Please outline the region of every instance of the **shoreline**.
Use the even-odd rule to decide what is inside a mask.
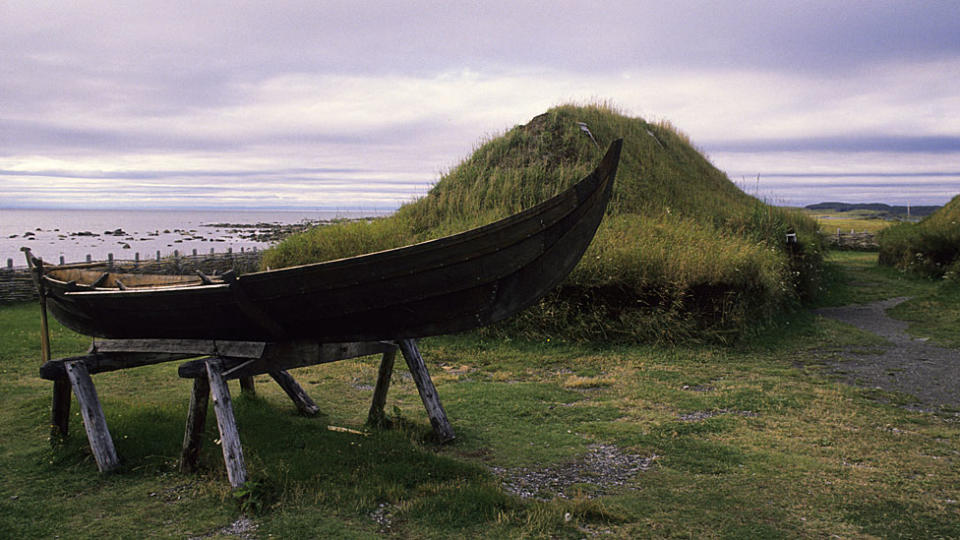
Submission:
[[[135,260],[170,256],[177,252],[181,255],[247,251],[267,249],[288,236],[316,227],[344,221],[368,220],[380,217],[369,213],[326,215],[309,217],[294,213],[284,215],[256,212],[245,215],[201,212],[151,212],[144,216],[135,212],[90,211],[64,216],[55,212],[4,213],[0,228],[0,264],[5,268],[26,266],[20,248],[29,247],[36,256],[52,262],[74,263],[112,258]]]

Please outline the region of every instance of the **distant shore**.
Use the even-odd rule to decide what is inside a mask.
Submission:
[[[87,259],[104,260],[111,256],[120,259],[145,259],[171,255],[175,252],[182,254],[262,250],[290,235],[310,228],[344,220],[373,219],[379,215],[368,212],[344,213],[327,213],[188,211],[100,211],[4,210],[0,216],[0,264],[21,266],[26,263],[19,248],[28,246],[35,255],[51,262],[82,262]]]

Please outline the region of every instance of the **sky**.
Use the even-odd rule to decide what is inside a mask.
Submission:
[[[741,189],[775,204],[802,205],[824,201],[943,204],[960,191],[960,2],[946,1],[564,1],[229,1],[60,2],[0,0],[0,208],[122,208],[391,209],[425,194],[433,183],[483,142],[561,103],[609,102],[630,116],[674,124]]]

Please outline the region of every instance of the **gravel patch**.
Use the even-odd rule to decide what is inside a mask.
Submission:
[[[915,338],[906,333],[909,323],[893,319],[886,314],[887,310],[909,299],[908,297],[898,297],[868,304],[819,309],[816,314],[846,323],[878,336],[875,353],[851,349],[841,351],[839,358],[825,361],[826,367],[831,371],[842,376],[846,382],[854,385],[908,394],[917,398],[917,403],[909,408],[929,412],[960,408],[960,350],[942,347],[928,343],[925,338]]]
[[[203,536],[195,537],[191,537],[191,540],[198,540],[204,538],[209,538],[217,536],[225,536],[238,538],[244,540],[255,540],[258,526],[254,521],[247,517],[241,517],[228,526]]]
[[[394,507],[388,503],[384,502],[379,504],[376,510],[370,514],[370,518],[379,525],[379,533],[389,533],[392,523],[392,514]]]
[[[492,467],[493,472],[501,478],[503,487],[506,491],[524,498],[535,498],[541,500],[549,500],[555,496],[566,498],[565,490],[576,484],[589,484],[596,487],[595,492],[587,495],[592,496],[600,495],[609,489],[623,486],[628,480],[638,473],[649,469],[657,457],[656,454],[648,457],[625,453],[613,445],[594,444],[589,446],[587,454],[575,461],[547,468],[531,468],[523,467],[511,469]]]

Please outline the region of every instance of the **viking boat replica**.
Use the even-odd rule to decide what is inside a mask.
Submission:
[[[269,375],[288,395],[302,414],[313,415],[320,409],[286,370],[376,354],[383,355],[367,421],[381,426],[386,418],[383,411],[397,349],[403,353],[438,441],[447,442],[455,437],[416,343],[416,338],[468,330],[505,319],[537,301],[570,273],[589,245],[605,213],[619,161],[622,141],[617,139],[591,174],[560,194],[513,216],[463,233],[400,248],[343,259],[236,276],[230,272],[215,277],[136,274],[118,271],[107,264],[46,266],[26,250],[41,303],[41,377],[54,381],[51,423],[55,437],[68,434],[71,388],[77,397],[91,448],[100,471],[110,471],[120,465],[91,374],[188,359],[177,369],[180,377],[194,380],[180,461],[182,472],[194,470],[202,441],[208,400],[212,396],[224,459],[231,486],[240,486],[248,479],[226,380],[239,379],[244,391],[253,391],[255,375]],[[87,354],[51,360],[47,315],[48,309],[66,327],[96,338]]]
[[[216,277],[130,274],[113,272],[104,264],[45,266],[34,258],[31,263],[43,269],[39,277],[48,307],[56,319],[72,330],[95,337],[120,339],[147,338],[270,341],[305,339],[327,342],[392,340],[453,333],[501,321],[534,303],[568,276],[589,245],[605,213],[618,164],[622,140],[614,141],[596,169],[569,189],[533,207],[499,221],[458,234],[400,248],[331,261],[233,276],[232,272]]]

